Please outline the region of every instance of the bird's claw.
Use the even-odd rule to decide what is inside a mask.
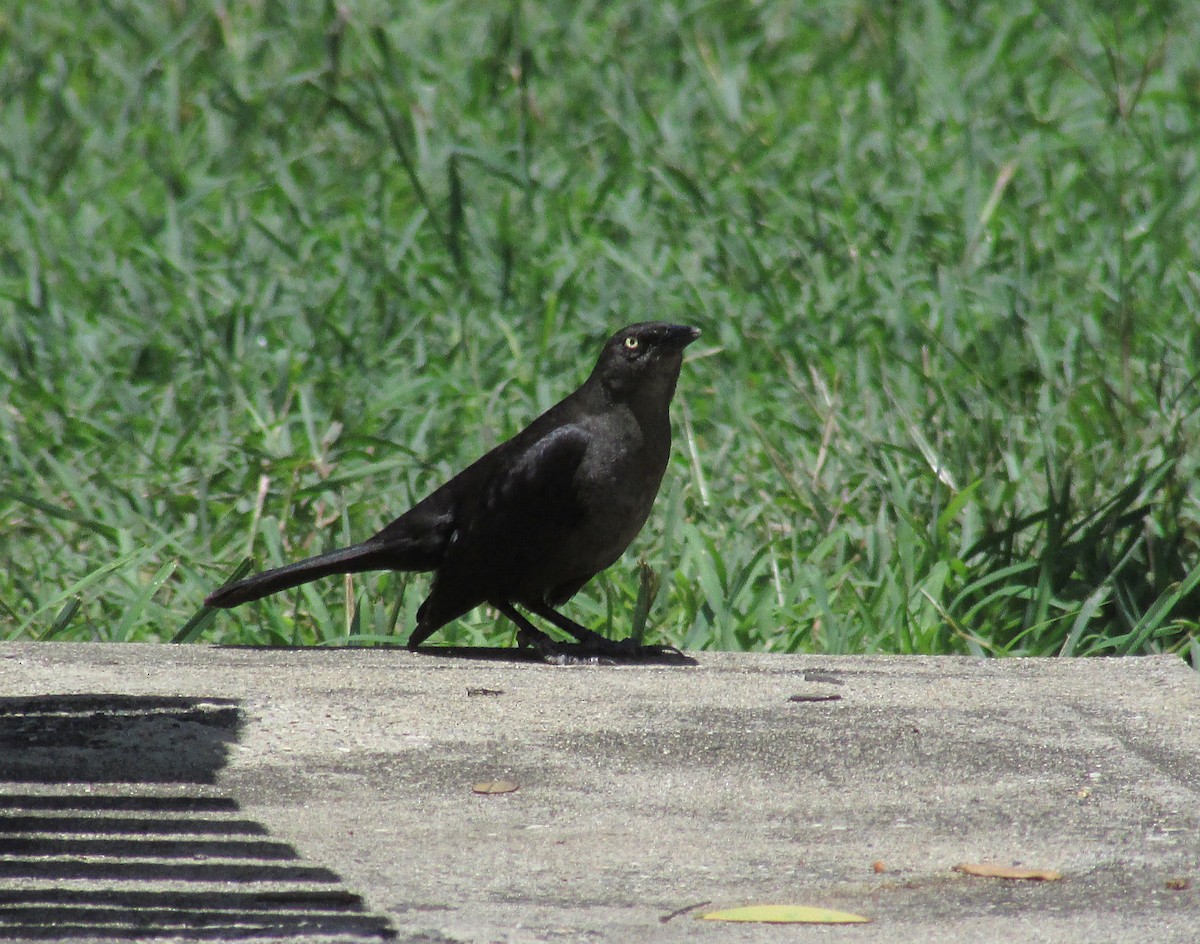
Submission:
[[[638,652],[637,657],[640,661],[651,662],[659,662],[667,664],[688,665],[695,665],[697,661],[677,648],[669,645],[642,645],[637,647]]]

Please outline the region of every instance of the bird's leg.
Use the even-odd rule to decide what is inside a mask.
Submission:
[[[535,650],[543,660],[550,663],[563,665],[588,663],[597,664],[601,661],[595,653],[579,654],[580,646],[558,642],[538,629],[511,604],[505,601],[490,601],[492,605],[516,625],[518,644]]]
[[[554,666],[586,666],[615,665],[613,657],[598,653],[593,646],[582,643],[561,643],[549,637],[535,626],[511,603],[492,601],[492,606],[509,618],[517,626],[517,643],[533,649],[541,658],[542,662],[549,662]],[[575,632],[560,624],[559,629],[565,632]],[[584,629],[580,625],[576,629]]]
[[[592,656],[622,660],[660,660],[676,662],[691,661],[676,647],[657,645],[641,645],[631,638],[615,641],[583,626],[560,613],[545,603],[533,604],[526,603],[528,609],[578,640],[580,650]]]

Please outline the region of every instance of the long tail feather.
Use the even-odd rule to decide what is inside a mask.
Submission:
[[[385,552],[370,542],[365,542],[254,575],[243,580],[221,587],[206,598],[204,605],[219,608],[229,608],[330,575],[353,573],[389,568]]]

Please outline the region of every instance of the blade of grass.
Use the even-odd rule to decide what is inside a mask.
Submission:
[[[129,639],[132,630],[157,592],[175,571],[177,565],[176,561],[168,561],[155,573],[131,603],[126,605],[121,619],[110,637],[113,641],[123,642]]]

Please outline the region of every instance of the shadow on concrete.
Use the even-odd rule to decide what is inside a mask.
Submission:
[[[422,656],[453,660],[466,660],[507,664],[528,664],[545,665],[546,661],[533,649],[520,647],[440,645],[422,645],[412,653]],[[369,646],[349,644],[314,646],[272,646],[237,644],[218,645],[213,648],[254,651],[291,652],[310,655],[315,659],[332,652],[359,651],[409,651],[404,644],[375,643]],[[622,666],[697,666],[697,659],[680,652],[677,656],[622,658],[599,664]]]
[[[365,651],[412,651],[421,656],[437,656],[443,659],[468,659],[480,662],[501,662],[516,663],[527,662],[542,663],[541,657],[532,649],[520,649],[498,645],[423,645],[419,649],[411,650],[402,643],[374,643],[370,645],[341,644],[335,645],[248,645],[237,643],[215,645],[215,649],[269,650],[278,652],[310,655],[315,659],[330,653],[361,653]]]
[[[516,664],[521,663],[546,664],[544,659],[532,649],[516,648],[460,646],[435,646],[420,646],[416,652],[423,656]],[[609,662],[601,662],[600,665],[657,666],[695,666],[699,664],[696,659],[683,653],[673,656],[657,656],[633,658],[626,660],[619,658]]]
[[[205,940],[333,935],[375,939],[395,936],[388,918],[367,912],[360,897],[346,889],[332,870],[304,863],[292,845],[270,838],[266,827],[241,815],[237,802],[211,788],[241,730],[243,716],[236,700],[89,694],[0,698],[0,940],[155,939]]]

